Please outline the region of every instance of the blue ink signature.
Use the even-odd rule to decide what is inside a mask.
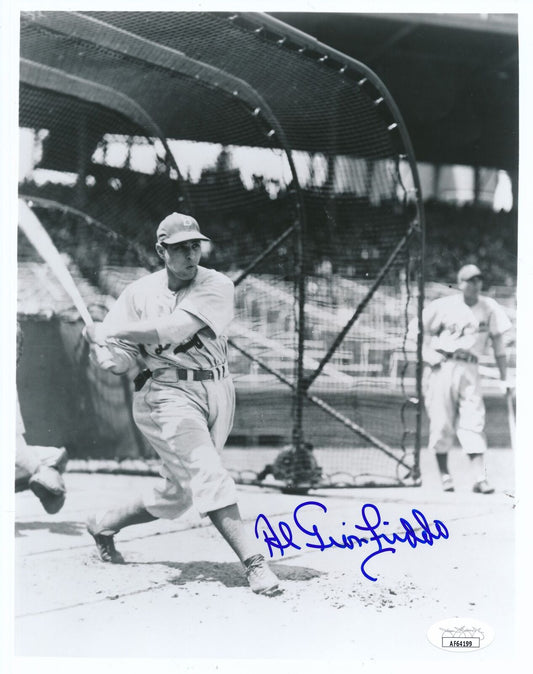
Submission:
[[[312,524],[309,529],[300,521],[300,515],[305,510],[307,514],[314,508],[321,510],[320,515],[327,513],[327,506],[317,501],[305,501],[294,508],[293,517],[295,528],[309,538],[313,542],[305,541],[305,547],[322,551],[332,548],[353,549],[373,544],[378,547],[365,557],[361,565],[361,572],[370,581],[378,580],[368,572],[366,567],[370,560],[383,553],[389,552],[394,554],[396,550],[394,544],[407,543],[414,549],[420,544],[433,545],[437,539],[448,539],[449,533],[444,523],[437,519],[433,521],[434,532],[423,513],[415,508],[411,510],[413,517],[416,522],[414,526],[403,517],[399,521],[404,530],[400,533],[384,534],[377,531],[381,525],[388,526],[389,522],[382,519],[380,511],[376,505],[367,503],[362,506],[361,513],[363,524],[353,524],[354,529],[367,535],[343,534],[337,539],[332,536],[320,533],[318,524]],[[255,524],[255,536],[259,539],[262,532],[271,559],[277,549],[282,557],[288,547],[300,551],[303,547],[295,541],[293,530],[288,522],[280,521],[276,530],[265,514],[258,514]]]

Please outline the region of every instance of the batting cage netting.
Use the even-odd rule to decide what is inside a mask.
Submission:
[[[386,88],[367,67],[264,14],[121,12],[31,12],[22,14],[20,81],[21,199],[30,205],[67,263],[94,319],[101,320],[126,283],[161,267],[154,249],[156,224],[173,211],[193,214],[208,237],[201,264],[226,273],[236,285],[236,314],[229,331],[230,366],[238,393],[236,418],[224,459],[238,481],[304,490],[313,486],[418,485],[421,432],[420,314],[423,300],[424,221],[416,164],[403,121]],[[120,377],[97,370],[88,359],[81,318],[50,269],[21,233],[19,237],[19,313],[25,345],[16,377],[29,443],[67,445],[71,469],[152,471],[154,453],[137,431],[130,415],[133,373]]]

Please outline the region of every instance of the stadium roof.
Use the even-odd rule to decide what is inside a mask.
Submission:
[[[512,172],[518,169],[518,18],[516,14],[473,14],[275,13],[275,17],[364,63],[374,71],[387,87],[398,105],[409,131],[417,159],[421,161],[501,168]]]
[[[245,82],[267,101],[287,131],[291,147],[321,151],[324,133],[323,120],[310,120],[308,110],[316,94],[316,83],[299,80],[297,60],[289,54],[275,63],[261,63],[252,31],[249,35],[226,32],[228,37],[241,39],[241,44],[226,44],[219,32],[221,23],[213,20],[211,34],[204,21],[195,21],[194,13],[124,12],[40,12],[24,19],[21,34],[21,81],[32,87],[47,82],[39,109],[21,106],[21,124],[33,127],[46,111],[51,111],[50,92],[60,91],[117,109],[139,124],[144,124],[147,112],[165,137],[219,142],[223,144],[245,144],[245,128],[228,109],[202,127],[196,123],[190,110],[203,104],[181,95],[172,70],[186,77],[196,77],[200,63],[203,78],[226,88]],[[455,163],[517,170],[518,70],[517,21],[515,16],[432,15],[320,14],[266,14],[243,14],[243,20],[274,36],[319,55],[328,53],[331,61],[342,60],[344,53],[371,68],[388,88],[399,107],[413,143],[417,160],[435,163]],[[72,129],[54,128],[54,112],[46,122],[55,135],[56,148]],[[320,96],[327,95],[328,81],[320,84]],[[337,141],[333,151],[350,152]],[[276,68],[275,77],[268,77],[269,68]],[[132,133],[132,127],[112,131]],[[226,73],[218,68],[224,61]]]

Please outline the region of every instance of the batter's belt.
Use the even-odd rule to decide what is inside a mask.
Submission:
[[[148,379],[151,378],[158,382],[165,383],[176,383],[180,381],[217,381],[226,377],[229,375],[229,368],[227,362],[225,362],[209,370],[197,370],[172,367],[159,368],[152,371],[148,369],[143,370],[134,378],[135,391],[140,391]]]

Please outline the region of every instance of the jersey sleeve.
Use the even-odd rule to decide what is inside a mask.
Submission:
[[[103,324],[104,328],[118,328],[129,322],[138,320],[138,316],[135,310],[130,289],[128,286],[119,296],[104,319]],[[139,352],[138,345],[126,340],[114,339],[109,339],[108,342],[113,351],[117,350],[121,353],[130,357],[132,365]]]
[[[489,331],[490,335],[494,337],[501,335],[511,329],[512,325],[510,320],[502,306],[495,301],[491,301],[490,304]]]
[[[207,277],[179,304],[179,308],[197,317],[211,329],[217,338],[222,335],[234,317],[234,284],[227,276],[217,273]]]
[[[422,319],[425,336],[434,336],[440,334],[442,327],[442,315],[440,309],[440,303],[438,300],[432,302],[423,310]]]

